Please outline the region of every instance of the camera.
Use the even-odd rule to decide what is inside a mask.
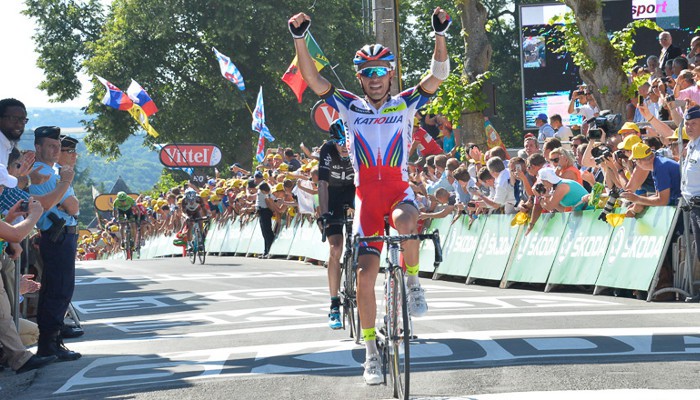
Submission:
[[[671,95],[666,96],[666,102],[671,102],[675,101],[675,97],[672,93]]]
[[[616,158],[621,159],[625,159],[629,158],[625,154],[623,150],[616,150],[614,154]]]
[[[474,208],[476,207],[476,203],[474,202],[468,202],[467,205],[468,208]]]
[[[608,214],[612,212],[616,202],[620,195],[625,190],[615,187],[613,187],[610,192],[608,199],[603,210],[599,215],[598,219],[602,221],[607,222],[606,218]]]
[[[475,193],[479,191],[479,189],[478,188],[474,186],[471,186],[468,188],[469,192]]]
[[[589,140],[600,140],[602,137],[602,130],[597,128],[593,128],[588,130],[588,136]]]
[[[540,183],[535,184],[534,188],[533,188],[537,194],[542,195],[546,194],[546,188],[543,183],[539,182]]]
[[[21,202],[18,209],[21,212],[28,212],[29,202],[25,200]]]
[[[662,77],[661,80],[663,83],[668,83],[670,82],[670,78],[668,77]]]
[[[612,151],[611,150],[608,146],[604,145],[599,145],[601,146],[594,147],[591,151],[591,155],[594,159],[597,165],[601,164],[604,160],[612,155]]]
[[[606,133],[611,134],[617,133],[623,124],[623,120],[622,115],[618,113],[614,114],[609,110],[602,110],[599,117],[594,117],[586,121],[590,126],[590,128],[597,129],[603,129]],[[591,133],[589,128],[589,139]]]

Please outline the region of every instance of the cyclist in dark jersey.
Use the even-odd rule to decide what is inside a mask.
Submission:
[[[183,214],[186,216],[186,240],[189,244],[192,239],[192,224],[194,219],[199,218],[204,218],[209,216],[209,213],[205,205],[204,201],[193,188],[189,188],[185,190],[185,195],[182,201]],[[204,238],[206,234],[201,220],[197,222]],[[190,251],[193,249],[187,249]]]
[[[384,218],[389,215],[389,221],[400,234],[417,233],[419,211],[408,178],[408,153],[412,138],[411,129],[416,110],[425,104],[449,75],[450,69],[445,34],[451,22],[449,15],[438,6],[431,17],[436,39],[429,72],[418,85],[394,96],[390,95],[391,81],[395,74],[396,58],[390,50],[380,44],[366,45],[356,53],[353,62],[364,97],[336,88],[320,74],[305,42],[305,38],[312,19],[304,13],[295,14],[287,23],[293,36],[299,69],[304,80],[313,91],[324,99],[329,106],[336,109],[347,124],[347,140],[355,173],[356,195],[353,231],[363,236],[379,234],[384,230]],[[363,243],[359,249],[358,266],[358,307],[366,351],[363,376],[367,384],[375,385],[383,382],[375,329],[376,311],[375,283],[379,270],[379,259],[383,243]],[[412,240],[401,244],[406,265],[409,306],[409,312],[415,317],[424,315],[428,309],[418,277],[419,267],[419,242]]]
[[[342,323],[340,319],[340,301],[338,294],[340,283],[340,260],[343,250],[343,227],[342,222],[344,218],[344,205],[354,209],[355,186],[354,181],[354,173],[346,143],[346,133],[344,122],[340,119],[336,119],[330,126],[330,139],[320,148],[318,190],[321,219],[335,224],[326,227],[326,234],[330,249],[330,253],[328,261],[328,278],[331,303],[328,324],[331,329],[342,329]],[[352,232],[346,232],[349,236]]]

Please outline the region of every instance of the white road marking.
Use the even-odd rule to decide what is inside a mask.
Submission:
[[[592,390],[570,391],[519,392],[492,394],[472,395],[465,397],[415,397],[411,400],[511,400],[515,399],[520,400],[588,400],[592,399],[601,400],[615,400],[624,399],[647,400],[689,399],[696,398],[700,398],[700,390],[666,390],[644,389],[614,389],[610,390]]]
[[[427,369],[462,368],[509,365],[532,362],[574,363],[592,359],[613,359],[616,363],[623,357],[642,357],[646,359],[656,356],[700,354],[700,326],[694,327],[678,327],[526,330],[461,332],[426,334],[411,345],[411,363],[418,371]],[[129,341],[91,341],[72,344],[76,349],[86,354],[103,354],[107,351],[115,351],[115,356],[100,357],[73,376],[55,393],[65,393],[119,386],[144,384],[167,381],[293,373],[359,370],[361,348],[351,341],[326,340],[318,341],[220,348],[125,357],[113,344],[124,343]],[[499,397],[475,397],[484,400],[495,400]],[[555,399],[576,399],[564,395]],[[529,397],[534,399],[545,399],[549,397]],[[528,397],[514,397],[522,400]]]

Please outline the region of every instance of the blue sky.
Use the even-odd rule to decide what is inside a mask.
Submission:
[[[3,39],[3,58],[0,64],[0,98],[14,97],[25,103],[29,107],[82,107],[87,105],[87,93],[83,92],[77,99],[64,103],[51,103],[47,94],[37,88],[43,77],[43,72],[36,66],[37,54],[34,50],[34,44],[31,38],[34,32],[35,24],[27,17],[19,13],[24,7],[24,0],[0,0],[0,34]],[[84,85],[87,81],[86,77],[82,76],[81,81]]]

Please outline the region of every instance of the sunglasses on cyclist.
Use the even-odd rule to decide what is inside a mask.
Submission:
[[[359,71],[360,75],[366,77],[370,78],[375,77],[382,77],[386,75],[387,75],[390,70],[390,68],[386,67],[366,67],[368,68],[364,68]]]

